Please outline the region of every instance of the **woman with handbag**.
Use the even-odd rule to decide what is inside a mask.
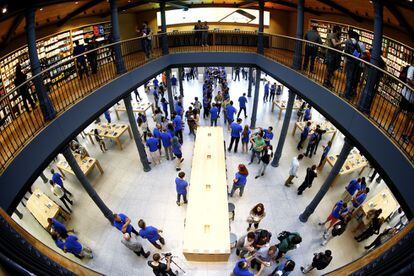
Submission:
[[[247,221],[249,225],[247,229],[248,232],[251,227],[253,223],[255,229],[258,229],[259,224],[261,221],[266,215],[265,211],[264,206],[262,203],[258,203],[258,204],[254,206],[250,212],[249,217],[248,215]]]

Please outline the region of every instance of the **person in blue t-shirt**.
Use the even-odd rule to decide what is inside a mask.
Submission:
[[[308,121],[312,119],[311,108],[312,110],[312,108],[309,104],[307,108],[305,111],[304,117],[304,121]]]
[[[307,122],[305,127],[300,136],[300,140],[297,146],[297,150],[301,150],[303,147],[303,143],[307,138],[309,134],[310,130],[311,122]]]
[[[329,226],[325,231],[326,232],[342,217],[343,217],[348,214],[349,210],[346,203],[342,200],[339,200],[334,206],[330,214],[327,219],[323,222],[320,222],[319,225],[324,225],[329,221],[330,221],[330,225]]]
[[[89,258],[93,258],[92,250],[91,249],[87,247],[82,245],[78,240],[77,236],[73,235],[70,235],[66,238],[63,249],[66,254],[68,252],[73,254],[77,257],[81,259],[85,257]]]
[[[287,276],[293,271],[295,267],[295,263],[289,256],[285,256],[284,260],[281,261],[276,268],[270,275]]]
[[[238,168],[238,172],[235,175],[235,177],[233,181],[233,185],[230,193],[230,197],[233,197],[234,193],[238,188],[239,190],[239,196],[242,197],[245,186],[247,182],[248,171],[245,165],[243,164],[239,164]]]
[[[175,180],[177,196],[177,200],[176,202],[178,206],[180,206],[181,198],[182,195],[183,197],[184,204],[187,204],[187,195],[188,183],[185,179],[185,173],[182,171],[178,173],[178,177]]]
[[[270,86],[270,82],[266,82],[265,86],[264,87],[264,94],[263,101],[266,103],[268,101],[269,93]]]
[[[176,170],[179,171],[181,170],[181,165],[184,160],[184,159],[182,156],[181,146],[182,146],[179,142],[179,141],[178,137],[174,136],[172,139],[172,151],[175,157],[177,158],[176,163]]]
[[[113,226],[119,230],[123,233],[126,233],[131,234],[131,232],[135,234],[135,235],[139,235],[138,233],[131,224],[131,220],[129,217],[122,213],[116,214],[117,213],[113,214]]]
[[[111,111],[107,110],[104,112],[104,116],[108,123],[110,124],[111,122],[111,117],[110,112]]]
[[[230,130],[230,125],[234,120],[234,115],[235,115],[237,111],[235,107],[233,105],[233,101],[230,101],[228,105],[226,107],[226,117],[228,125],[228,129]]]
[[[231,140],[228,149],[229,153],[231,150],[234,142],[235,145],[234,148],[234,152],[237,153],[237,150],[240,138],[240,135],[243,129],[243,128],[241,125],[242,119],[238,117],[237,122],[232,122],[230,126],[231,132]]]
[[[161,100],[161,104],[163,112],[164,112],[165,118],[169,119],[168,118],[168,104],[169,104],[167,100],[163,97]]]
[[[48,218],[47,220],[52,230],[57,233],[60,237],[65,238],[68,236],[68,232],[70,232],[74,233],[75,231],[72,229],[67,230],[66,226],[54,218]]]
[[[170,133],[166,130],[160,134],[161,139],[162,143],[162,144],[164,147],[166,154],[167,161],[168,160],[173,159],[172,148],[171,149],[172,143],[172,137]]]
[[[219,107],[218,109],[217,104],[213,103],[212,106],[212,108],[210,110],[210,116],[211,126],[217,126],[217,120],[219,116]]]
[[[62,250],[64,250],[65,242],[57,235],[59,234],[53,233],[51,235],[53,240],[54,240],[56,246]],[[67,237],[66,235],[65,238]]]
[[[267,130],[266,128],[264,131],[264,135],[263,137],[265,141],[265,143],[268,147],[269,146],[272,139],[273,139],[274,135],[272,131],[273,131],[273,127],[269,126]]]
[[[356,209],[365,201],[370,190],[367,186],[364,190],[362,190],[358,191],[356,195],[352,198],[352,206],[351,211],[355,210]]]
[[[312,158],[312,156],[314,152],[314,148],[316,144],[318,137],[318,133],[314,131],[310,136],[308,142],[307,148],[305,154],[303,154],[307,157]]]
[[[178,102],[175,111],[177,114],[178,115],[182,117],[184,112],[182,105],[182,103],[180,102]]]
[[[173,112],[173,117],[172,115],[173,120],[172,121],[174,126],[175,136],[177,136],[178,137],[181,144],[183,143],[183,137],[182,128],[183,130],[182,121],[182,117],[175,112]]]
[[[332,144],[332,141],[329,141],[327,144],[327,146],[323,147],[323,152],[319,163],[318,168],[322,168],[323,167],[325,162],[326,162],[327,155],[329,154]]]
[[[165,239],[158,234],[163,232],[161,231],[163,230],[159,230],[152,226],[146,226],[146,224],[141,218],[138,223],[138,226],[142,229],[139,231],[139,235],[144,239],[146,239],[158,249],[162,249],[162,246],[157,243],[158,239],[162,245],[165,245]]]
[[[348,202],[351,200],[355,193],[361,190],[361,183],[362,179],[360,178],[356,179],[354,179],[350,181],[350,182],[345,188],[345,190],[342,196],[342,200],[347,203]]]
[[[155,139],[151,133],[148,133],[148,138],[146,142],[146,146],[148,147],[152,161],[155,164],[153,165],[160,164],[160,155],[158,145],[159,147],[159,141],[156,137]]]
[[[63,180],[65,179],[62,175],[54,171],[54,169],[51,169],[52,179],[53,182],[61,187],[64,191],[66,193],[70,196],[72,197],[73,196],[64,186]]]
[[[250,272],[249,269],[249,265],[246,259],[245,258],[241,258],[236,264],[233,270],[232,275],[233,276],[254,276],[254,273]],[[266,266],[262,266],[262,270],[264,267]],[[259,275],[260,273],[256,274]]]
[[[176,79],[175,75],[172,75],[171,79],[172,93],[175,94],[177,93],[177,77]]]
[[[248,101],[246,97],[246,93],[243,93],[243,95],[239,97],[238,101],[239,103],[239,111],[237,117],[238,118],[239,118],[242,111],[244,112],[244,115],[246,119],[247,117],[246,104]]]

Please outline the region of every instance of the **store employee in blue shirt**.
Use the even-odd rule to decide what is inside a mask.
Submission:
[[[47,220],[51,228],[52,229],[58,234],[59,234],[60,237],[65,238],[68,236],[68,232],[70,232],[74,233],[74,231],[73,229],[67,230],[66,226],[54,218],[48,218]]]
[[[123,233],[126,233],[131,234],[131,232],[138,236],[139,234],[134,228],[131,224],[131,221],[129,217],[122,213],[118,214],[114,214],[113,217],[114,219],[113,226],[119,230]]]
[[[162,249],[162,246],[157,243],[158,239],[162,245],[165,245],[165,240],[158,234],[163,232],[161,231],[163,230],[159,230],[152,226],[146,226],[146,224],[141,218],[138,223],[138,226],[142,229],[139,231],[139,235],[143,238],[146,239],[158,249]]]
[[[181,144],[183,143],[183,139],[182,128],[183,130],[182,122],[182,118],[177,112],[173,112],[173,121],[172,121],[174,126],[175,136],[177,136],[178,137]]]
[[[237,111],[235,107],[233,105],[233,101],[229,101],[231,102],[226,106],[226,116],[229,127],[230,125],[234,120],[234,116]]]
[[[269,146],[272,139],[273,139],[274,135],[272,131],[273,131],[273,127],[269,126],[271,127],[268,127],[268,129],[264,130],[264,134],[263,139],[264,137],[265,143],[268,147]]]
[[[180,173],[179,171],[178,177],[175,179],[177,196],[177,205],[180,206],[181,198],[181,196],[183,196],[184,204],[187,204],[187,189],[189,184],[188,183],[185,179],[185,173],[181,171]]]
[[[219,110],[217,106],[218,105],[214,103],[212,106],[212,108],[210,110],[210,115],[211,125],[212,127],[214,123],[214,126],[217,126],[217,120],[219,116]]]
[[[246,119],[247,117],[246,104],[248,101],[246,97],[246,93],[243,93],[243,95],[239,97],[238,102],[239,100],[239,111],[237,117],[238,118],[239,118],[242,111],[243,110],[245,117]]]
[[[349,202],[357,191],[359,191],[361,188],[360,183],[361,185],[361,178],[357,178],[359,179],[354,179],[350,181],[350,182],[345,188],[345,190],[343,194],[342,199],[345,202]]]
[[[322,166],[323,166],[328,154],[329,154],[332,144],[332,141],[329,141],[326,147],[325,146],[319,163],[318,168],[322,168]]]
[[[236,264],[233,270],[232,275],[233,276],[254,276],[254,273],[250,272],[248,268],[249,268],[248,261],[247,263],[246,259],[242,258]],[[262,267],[264,267],[263,265]],[[259,276],[259,273],[258,274]]]
[[[243,128],[241,125],[242,119],[238,117],[237,122],[232,122],[230,126],[231,130],[231,140],[228,149],[229,153],[231,150],[234,142],[234,145],[235,143],[234,150],[235,154],[237,151],[238,146],[240,138],[240,135],[243,130]]]
[[[66,193],[70,196],[72,197],[73,196],[64,186],[64,182],[63,184],[64,177],[60,174],[54,171],[54,169],[51,169],[52,179],[53,182],[61,187],[64,191]]]

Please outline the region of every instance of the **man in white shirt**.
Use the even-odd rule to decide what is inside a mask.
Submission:
[[[303,159],[303,154],[299,154],[298,156],[293,158],[291,164],[289,172],[289,176],[287,180],[285,182],[285,186],[290,187],[291,183],[292,184],[294,183],[292,181],[295,176],[297,179],[297,172],[299,168],[299,161]]]
[[[70,214],[72,211],[68,204],[73,205],[73,201],[70,200],[65,192],[62,188],[62,187],[57,184],[55,184],[51,179],[49,182],[50,186],[51,184],[51,189],[52,193],[60,199],[67,209]]]

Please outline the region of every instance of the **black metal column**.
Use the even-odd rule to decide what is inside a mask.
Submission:
[[[77,162],[69,147],[67,145],[62,151],[62,153],[69,165],[79,181],[90,197],[101,211],[105,217],[109,220],[112,225],[113,222],[113,213],[106,205],[99,196],[89,181],[86,176],[82,171]]]
[[[165,0],[161,0],[163,1],[159,2],[160,7],[161,21],[161,27],[162,51],[163,55],[167,55],[169,53],[168,46],[168,38],[166,33],[167,31],[166,24],[165,5]]]
[[[314,198],[299,217],[300,222],[306,222],[311,214],[313,213],[327,192],[337,176],[345,162],[350,152],[354,146],[351,141],[347,138],[345,138],[345,142],[341,151],[332,169],[329,174],[324,183],[320,188],[320,189]]]
[[[294,104],[295,96],[295,95],[290,89],[289,92],[288,100],[283,123],[277,147],[271,164],[274,168],[279,166],[279,162],[282,155],[284,145],[287,135],[290,121]]]
[[[257,53],[262,54],[264,53],[263,37],[264,27],[264,9],[265,1],[263,0],[259,0],[259,19],[258,36],[258,40]]]
[[[172,92],[171,81],[171,69],[167,69],[165,72],[166,76],[167,88],[168,100],[170,109],[170,113],[171,115],[174,110],[174,100]]]
[[[118,10],[116,0],[110,0],[109,3],[110,3],[111,17],[112,33],[112,37],[113,41],[111,41],[112,43],[119,42],[120,40],[119,25],[118,14]],[[122,54],[121,45],[118,43],[114,45],[113,46],[115,58],[116,69],[118,74],[122,74],[126,72],[126,70]]]
[[[143,171],[148,172],[151,170],[143,142],[137,126],[137,121],[136,123],[135,118],[131,103],[132,99],[130,93],[128,96],[124,98],[124,103],[125,105],[128,118],[135,142],[137,149],[139,154],[140,160],[143,166]]]
[[[26,28],[25,26],[30,64],[32,73],[32,77],[38,75],[41,71],[41,67],[37,51],[36,43],[35,22],[35,8],[31,6],[27,8],[25,13],[26,23]],[[33,80],[35,86],[37,97],[38,95],[41,110],[45,120],[47,121],[51,120],[56,117],[56,112],[52,103],[49,97],[48,92],[43,82],[43,79],[40,75]]]
[[[256,125],[257,113],[258,104],[259,98],[260,80],[261,76],[261,70],[258,68],[256,68],[256,80],[254,97],[253,104],[250,128],[253,129],[254,129]]]
[[[184,68],[180,67],[178,69],[178,74],[179,86],[180,96],[183,97],[184,97],[183,81],[182,78],[183,73],[183,69]]]
[[[253,78],[253,68],[251,67],[249,67],[248,80],[249,81],[248,86],[248,91],[247,96],[250,97],[251,97],[252,88]]]
[[[297,3],[297,21],[296,38],[301,39],[303,38],[304,15],[304,1],[306,0],[298,0]],[[297,41],[296,40],[295,45],[293,68],[298,70],[301,68],[302,58],[302,43],[301,41]]]
[[[371,63],[377,67],[381,58],[381,54],[383,33],[383,4],[382,0],[373,0],[374,10],[374,35],[372,44]],[[368,75],[366,84],[362,93],[358,106],[361,111],[369,115],[373,100],[375,96],[375,87],[377,84],[380,73],[374,68],[370,67],[368,71]]]

